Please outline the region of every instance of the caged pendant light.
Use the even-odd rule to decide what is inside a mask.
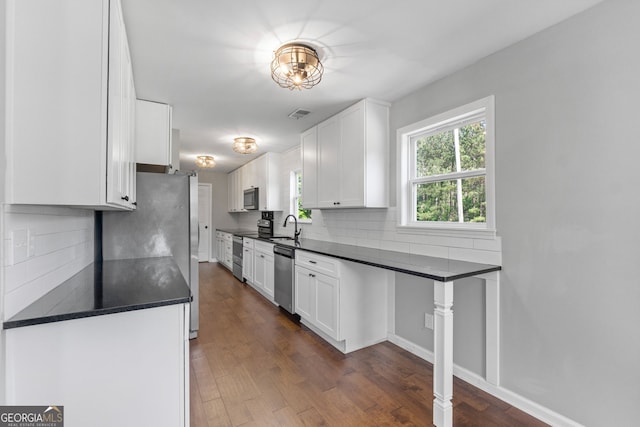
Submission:
[[[291,90],[296,89],[309,89],[318,84],[321,80],[324,68],[315,49],[305,44],[295,43],[289,43],[282,46],[275,52],[273,60],[271,64],[271,75],[273,80],[280,86]]]
[[[254,153],[257,149],[257,144],[254,138],[246,137],[238,137],[234,138],[233,149],[235,152],[242,154],[249,154]]]
[[[198,155],[196,158],[195,162],[196,166],[200,167],[201,168],[213,168],[216,164],[213,156],[205,155]]]

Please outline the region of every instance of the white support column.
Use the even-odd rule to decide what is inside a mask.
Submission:
[[[499,361],[500,352],[500,273],[498,271],[479,276],[485,280],[485,298],[486,346],[486,373],[485,377],[488,382],[496,386],[500,385],[500,359]]]
[[[453,393],[453,313],[452,309],[453,301],[453,282],[442,282],[434,281],[434,288],[434,370],[433,383],[434,397],[433,408],[433,424],[438,427],[452,427],[452,422],[453,409],[451,401]]]

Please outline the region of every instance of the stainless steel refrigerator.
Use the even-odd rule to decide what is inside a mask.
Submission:
[[[169,174],[162,173],[138,172],[136,176],[136,188],[137,210],[129,212],[118,212],[110,211],[102,213],[102,255],[104,260],[127,259],[172,256],[178,265],[182,274],[190,288],[192,296],[190,330],[190,338],[196,338],[199,325],[198,295],[199,289],[198,258],[198,180],[194,172]]]

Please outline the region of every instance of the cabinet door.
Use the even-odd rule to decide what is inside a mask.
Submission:
[[[330,208],[339,207],[338,190],[342,184],[340,181],[339,173],[341,161],[339,152],[340,144],[340,130],[337,116],[317,125],[317,141],[318,145],[317,150],[318,155],[317,174],[317,195],[319,208]]]
[[[335,278],[321,274],[315,274],[314,298],[315,302],[315,315],[314,324],[320,329],[334,339],[339,340],[338,319],[339,280]]]
[[[264,256],[264,290],[273,300],[274,294],[274,278],[275,272],[274,257],[271,253]]]
[[[257,174],[256,161],[258,160],[253,160],[240,168],[243,184],[241,190],[258,187],[260,185],[259,180],[259,175]]]
[[[172,115],[171,106],[167,104],[144,100],[136,100],[136,105],[137,113],[135,130],[136,134],[136,149],[135,156],[136,162],[141,163],[157,165],[171,165],[172,146],[171,125],[171,119]]]
[[[107,170],[107,203],[127,207],[132,207],[133,197],[132,193],[134,176],[131,175],[131,170],[133,142],[132,130],[134,126],[132,119],[132,105],[135,98],[135,92],[133,87],[132,66],[129,54],[124,24],[119,2],[115,1],[110,3],[109,20],[109,84],[108,111]]]
[[[311,322],[315,323],[314,317],[315,283],[315,273],[308,269],[296,266],[295,271],[295,293],[294,297],[295,301],[294,311],[303,318]]]
[[[110,8],[109,25],[109,53],[108,112],[107,171],[107,203],[121,204],[125,195],[123,178],[124,122],[124,75],[123,30],[122,23],[119,17],[117,2]]]
[[[266,270],[265,255],[263,252],[256,251],[254,255],[255,262],[254,263],[254,284],[257,288],[264,289],[265,287]]]
[[[231,172],[227,175],[228,181],[228,208],[229,212],[238,212],[243,210],[244,200],[243,201],[242,179],[241,175],[242,173],[242,169],[238,169]]]
[[[340,164],[339,177],[339,197],[340,207],[361,207],[365,206],[365,165],[364,160],[365,152],[365,107],[364,103],[360,102],[339,114],[340,134],[340,158],[345,160]]]
[[[302,202],[303,208],[308,209],[316,208],[318,205],[318,196],[317,192],[318,178],[317,131],[317,127],[315,126],[302,134],[301,139],[302,163],[302,174],[303,178],[302,187]]]
[[[225,240],[225,251],[224,264],[229,268],[233,267],[232,266],[232,255],[233,257],[232,250],[232,242]]]
[[[247,282],[254,283],[254,250],[249,248],[243,248],[243,265],[242,263],[243,270],[243,276]]]

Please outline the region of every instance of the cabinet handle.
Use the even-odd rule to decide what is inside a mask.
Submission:
[[[307,261],[312,264],[317,264],[317,262],[312,260]]]
[[[340,202],[333,202],[333,205],[340,205]]]
[[[125,201],[129,201],[129,197],[126,195],[120,198]]]
[[[312,278],[316,277],[315,274],[309,273],[309,277],[313,277]]]
[[[261,258],[264,258],[264,255],[260,255]]]

